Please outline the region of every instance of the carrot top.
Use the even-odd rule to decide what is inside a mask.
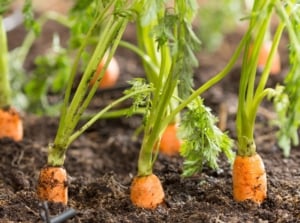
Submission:
[[[280,92],[272,97],[274,101],[278,119],[272,121],[279,129],[277,134],[278,138],[278,145],[282,148],[284,156],[290,156],[290,150],[292,145],[299,145],[299,136],[298,131],[300,124],[299,110],[300,96],[299,80],[300,76],[300,37],[299,32],[300,16],[299,3],[296,1],[292,0],[288,1],[289,6],[287,8],[284,3],[280,4],[276,4],[276,9],[281,22],[285,24],[286,28],[289,38],[289,58],[290,68],[284,80],[284,87],[277,87]]]
[[[204,106],[199,96],[201,94],[225,77],[233,66],[242,50],[245,39],[241,43],[226,67],[219,73],[194,91],[191,85],[191,79],[193,75],[193,67],[198,66],[198,61],[194,53],[198,48],[200,42],[192,28],[192,21],[196,11],[197,5],[196,1],[187,2],[182,0],[178,0],[172,6],[172,10],[166,9],[163,1],[141,1],[141,7],[148,10],[142,12],[138,20],[138,29],[137,29],[139,44],[138,48],[122,43],[122,45],[134,50],[139,55],[142,57],[147,77],[148,83],[154,89],[148,96],[135,98],[133,104],[140,106],[145,108],[145,112],[143,126],[144,134],[138,162],[138,176],[146,176],[152,174],[152,167],[157,157],[158,143],[161,139],[163,133],[169,124],[177,121],[181,111],[186,108],[196,111],[203,109]],[[186,151],[190,150],[193,151],[184,153],[185,158],[190,158],[189,154],[193,154],[191,159],[186,162],[191,164],[198,155],[201,164],[208,162],[214,165],[216,159],[211,157],[218,155],[220,151],[225,151],[229,157],[234,154],[230,152],[231,146],[229,138],[217,131],[220,140],[210,145],[209,143],[213,141],[214,133],[208,134],[205,137],[211,137],[209,141],[204,137],[200,138],[206,134],[200,132],[198,138],[193,140],[201,139],[203,149],[200,150],[191,143],[186,145]],[[192,132],[198,132],[197,128],[192,125],[185,125],[190,137],[192,137]],[[207,112],[203,112],[210,124],[215,123],[208,114]],[[197,116],[189,122],[199,122],[204,121]],[[142,102],[134,102],[142,98]],[[217,130],[213,127],[212,132]],[[200,157],[204,154],[209,155]]]
[[[256,116],[259,105],[265,97],[272,94],[276,94],[276,90],[271,88],[265,88],[269,75],[271,67],[271,63],[275,55],[285,25],[281,22],[278,26],[272,42],[272,46],[269,54],[268,59],[257,85],[256,84],[257,74],[256,72],[259,54],[265,38],[268,33],[268,28],[273,14],[269,4],[271,3],[264,4],[259,1],[254,1],[252,12],[258,12],[257,15],[250,17],[249,26],[245,36],[247,39],[245,46],[245,51],[243,59],[240,82],[239,94],[238,97],[238,106],[236,126],[237,127],[238,155],[243,156],[253,156],[256,152],[256,148],[254,140],[254,129]]]
[[[53,143],[49,144],[48,165],[53,166],[62,166],[65,158],[65,153],[70,144],[100,117],[106,112],[118,104],[131,97],[136,94],[151,90],[147,89],[143,89],[124,96],[114,101],[88,120],[79,129],[77,126],[83,114],[96,92],[100,80],[103,76],[115,52],[131,16],[135,2],[128,2],[112,0],[104,4],[102,1],[90,2],[84,6],[88,10],[94,12],[85,16],[89,17],[89,25],[86,24],[87,21],[83,19],[83,25],[76,28],[88,28],[80,31],[84,32],[85,38],[80,41],[80,45],[72,67],[70,73],[65,92],[63,104],[60,117],[59,126]],[[86,66],[74,93],[75,94],[71,94],[73,87],[75,77],[80,61],[87,46],[97,27],[101,26],[101,31],[97,38],[97,44]],[[99,62],[108,51],[106,60],[97,80],[91,87],[90,82],[96,70]],[[75,8],[83,6],[76,5]],[[80,23],[82,21],[76,21]]]

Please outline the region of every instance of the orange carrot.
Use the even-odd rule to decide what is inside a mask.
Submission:
[[[111,87],[115,85],[119,77],[120,73],[119,65],[114,57],[113,56],[109,64],[108,65],[107,69],[104,74],[99,84],[99,88],[106,88]],[[105,64],[105,59],[101,61],[98,66],[97,69],[96,73],[90,84],[93,85],[96,81],[99,75]]]
[[[261,72],[263,70],[266,64],[269,54],[271,50],[272,45],[272,41],[265,41],[262,46],[261,50],[259,54],[258,61],[258,68]],[[281,71],[281,67],[280,56],[278,51],[276,51],[275,55],[272,62],[271,71],[270,69],[270,74],[275,75],[279,74]]]
[[[250,200],[258,204],[262,203],[266,197],[267,189],[267,184],[266,173],[264,165],[262,160],[259,154],[255,153],[254,155],[250,156],[243,156],[237,155],[234,162],[233,169],[233,196],[235,200],[239,202],[241,201]]]
[[[264,42],[263,43],[261,49],[258,56],[258,62],[257,67],[258,71],[262,72],[267,62],[268,57],[271,50],[272,45],[272,41],[266,41]],[[275,54],[271,65],[270,74],[273,75],[278,75],[281,71],[281,61],[279,51],[278,53],[278,49]],[[249,53],[251,54],[253,45],[252,47],[252,44],[250,47]]]
[[[10,109],[0,109],[0,138],[8,137],[16,141],[19,141],[23,139],[23,123],[21,118],[16,110],[12,108],[8,108]]]
[[[66,205],[68,201],[68,186],[67,175],[66,170],[62,167],[57,167],[47,166],[41,169],[38,181],[37,190],[37,194],[39,198],[39,199],[44,200],[60,203],[62,203]]]
[[[169,124],[165,130],[161,138],[160,145],[160,152],[166,155],[171,156],[179,154],[181,144],[181,140],[177,137],[178,125],[174,123],[170,124]]]
[[[130,190],[130,198],[133,204],[137,206],[138,207],[152,209],[156,208],[159,205],[164,202],[164,193],[163,188],[159,179],[156,175],[152,174],[151,174],[147,176],[136,176],[133,180]]]

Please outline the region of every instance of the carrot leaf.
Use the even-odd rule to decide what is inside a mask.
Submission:
[[[217,169],[218,167],[218,157],[221,152],[225,153],[229,161],[232,162],[234,157],[234,152],[232,151],[233,141],[215,125],[217,119],[211,112],[209,108],[204,105],[202,99],[198,98],[188,105],[188,110],[184,113],[181,124],[180,129],[180,136],[183,140],[183,144],[181,148],[181,154],[184,158],[183,169],[183,176],[190,176],[196,173],[201,171],[204,165],[208,165],[210,168]]]
[[[124,91],[125,96],[126,95],[130,95],[131,93],[133,96],[132,99],[133,101],[131,106],[127,114],[129,116],[133,114],[138,110],[141,108],[146,108],[146,111],[148,111],[151,105],[151,91],[138,94],[133,94],[132,93],[139,91],[143,89],[149,89],[151,88],[151,84],[147,84],[144,78],[136,78],[134,79],[127,82],[132,86],[132,87]]]
[[[278,140],[278,144],[283,151],[284,156],[287,157],[290,155],[290,150],[292,145],[298,145],[299,143],[298,129],[300,125],[300,91],[299,86],[300,82],[300,78],[299,74],[300,70],[300,59],[295,56],[292,52],[290,56],[291,65],[291,69],[285,80],[285,87],[281,94],[273,99],[274,103],[275,110],[277,113],[278,120],[274,123],[279,129],[277,133]]]
[[[29,30],[33,30],[36,35],[40,33],[41,29],[40,25],[38,23],[35,19],[33,10],[32,1],[33,0],[25,0],[25,2],[22,10],[24,17],[24,21],[25,27]]]
[[[277,12],[280,18],[285,25],[290,39],[289,44],[289,57],[290,67],[289,71],[284,80],[284,84],[285,86],[282,92],[282,94],[274,98],[275,109],[278,116],[278,121],[274,123],[279,129],[277,133],[278,141],[278,145],[282,148],[284,156],[288,157],[290,154],[290,150],[292,145],[299,145],[299,140],[298,131],[300,124],[300,91],[299,87],[300,81],[300,34],[298,31],[300,22],[299,1],[290,1],[288,5],[285,5],[278,2],[276,6]]]
[[[0,9],[0,15],[2,15],[7,12],[10,6],[10,4],[14,1],[10,0],[1,0]]]
[[[67,83],[71,69],[71,61],[67,54],[67,50],[60,45],[59,41],[58,36],[54,36],[52,50],[45,55],[38,56],[34,61],[36,68],[30,75],[30,79],[26,82],[24,87],[25,93],[28,99],[28,103],[26,109],[31,112],[33,112],[40,115],[44,114],[51,115],[58,115],[61,107],[61,102],[52,103],[49,97],[52,93],[62,95]]]

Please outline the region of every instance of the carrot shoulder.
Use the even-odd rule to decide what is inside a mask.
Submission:
[[[258,204],[262,203],[266,197],[267,191],[267,181],[265,168],[262,160],[259,154],[255,153],[254,155],[250,156],[243,156],[237,155],[234,162],[233,169],[233,196],[235,200],[239,202],[241,201],[250,200]]]
[[[145,176],[136,176],[133,180],[130,190],[130,198],[133,204],[137,206],[138,207],[150,209],[154,209],[164,201],[164,193],[163,188],[159,179],[156,175],[152,174],[151,175]]]
[[[1,110],[0,108],[0,138],[3,138],[7,137],[12,139],[16,141],[19,141],[23,139],[23,124],[22,120],[20,116],[16,110],[12,108],[6,109],[2,108]]]
[[[117,61],[113,56],[102,78],[99,83],[99,88],[101,88],[101,89],[115,86],[116,83],[120,75],[120,69]],[[91,81],[90,85],[93,85],[96,81],[105,65],[105,57],[99,64],[96,71],[94,78]]]
[[[159,148],[161,153],[165,154],[166,155],[171,156],[179,154],[181,144],[181,140],[180,140],[177,135],[178,127],[175,123],[173,124],[168,125],[164,132],[160,141],[160,146]]]
[[[62,167],[53,167],[47,166],[41,169],[38,181],[37,190],[37,194],[39,199],[41,200],[45,200],[60,203],[67,204],[68,200],[68,190],[67,175],[66,170]]]

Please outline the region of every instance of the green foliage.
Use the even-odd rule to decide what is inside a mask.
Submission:
[[[290,0],[292,1],[286,1],[286,4],[279,2],[273,6],[276,7],[276,12],[279,17],[280,21],[284,25],[289,36],[289,55],[290,69],[284,80],[284,87],[276,87],[275,92],[271,96],[273,100],[275,110],[277,113],[277,119],[272,122],[278,129],[277,135],[278,139],[278,144],[283,151],[284,156],[287,157],[290,155],[291,146],[299,145],[299,138],[298,131],[300,124],[300,88],[299,90],[300,82],[300,35],[299,31],[300,25],[300,18],[299,1]]]
[[[215,0],[210,0],[202,4],[199,8],[198,18],[199,24],[199,36],[202,42],[202,46],[209,51],[213,51],[217,49],[220,45],[225,35],[234,29],[237,25],[238,21],[241,17],[242,13],[242,1],[230,0],[221,0],[223,1]]]
[[[60,46],[59,41],[57,36],[54,38],[52,50],[45,55],[39,56],[35,59],[35,63],[36,69],[34,69],[31,75],[29,81],[25,85],[25,93],[28,99],[28,106],[27,111],[42,115],[57,115],[60,110],[61,101],[53,103],[49,102],[49,95],[54,94],[58,97],[62,93],[66,86],[71,68],[71,63],[70,58],[65,49]]]
[[[145,114],[146,114],[148,113],[151,106],[151,92],[146,91],[142,93],[138,94],[134,94],[132,93],[140,91],[144,89],[149,89],[153,87],[151,87],[151,83],[149,84],[147,84],[145,79],[141,78],[136,78],[129,81],[128,82],[131,86],[131,88],[125,90],[123,94],[128,95],[132,94],[132,104],[129,111],[127,115],[130,116],[136,112],[139,108],[145,108]],[[144,118],[146,119],[146,115]]]
[[[156,17],[161,14],[162,9],[166,8],[165,7],[164,5],[166,1],[167,0],[141,0],[136,4],[135,8],[139,15],[139,18],[141,21],[142,26],[147,26],[152,22],[154,18],[158,18]]]
[[[90,28],[90,26],[96,18],[97,16],[97,10],[95,10],[95,4],[92,3],[95,1],[82,1],[78,1],[79,4],[75,5],[73,9],[69,14],[69,20],[71,21],[72,25],[70,29],[70,34],[71,32],[69,43],[71,48],[78,48],[81,44],[87,33]],[[88,4],[83,4],[85,2]]]
[[[183,28],[185,33],[184,42],[187,44],[184,44],[183,48],[185,56],[183,59],[183,67],[182,72],[179,78],[178,89],[179,96],[184,99],[188,97],[190,93],[190,90],[193,86],[193,84],[194,68],[198,66],[198,59],[194,53],[195,52],[197,52],[200,48],[200,41],[195,34],[192,28],[190,23],[184,22]]]
[[[172,47],[172,42],[174,42],[176,37],[174,35],[173,31],[174,27],[178,21],[179,19],[178,15],[177,15],[173,13],[169,13],[167,10],[165,14],[163,17],[159,19],[158,24],[154,27],[153,32],[154,37],[156,41],[158,44],[158,51],[160,47],[161,46],[165,44],[169,41],[171,42],[170,47]]]
[[[284,10],[278,12],[281,17],[287,24],[287,29],[290,37],[289,50],[289,56],[290,68],[289,72],[285,78],[284,82],[285,86],[283,91],[281,95],[274,99],[275,108],[278,116],[278,121],[274,123],[279,129],[277,134],[278,138],[278,144],[283,150],[284,155],[287,157],[290,155],[290,150],[292,145],[299,145],[299,138],[298,131],[300,124],[300,58],[300,35],[299,31],[300,25],[300,14],[299,5],[295,4],[293,6],[291,15],[288,18],[284,16]],[[285,10],[289,11],[289,7]]]
[[[244,36],[246,39],[242,64],[238,98],[238,107],[236,121],[238,153],[241,156],[251,156],[256,153],[256,148],[254,136],[255,123],[258,109],[262,101],[274,89],[266,88],[267,80],[268,80],[271,66],[271,62],[278,47],[279,43],[284,27],[282,24],[278,25],[273,38],[271,52],[268,56],[267,62],[261,75],[257,75],[258,56],[264,40],[267,37],[274,10],[272,10],[273,4],[271,1],[261,2],[263,1],[254,1],[253,7],[249,18],[249,24],[246,32]],[[249,51],[250,45],[252,47],[250,55]]]
[[[74,5],[72,9],[73,14],[75,12],[81,13],[85,11],[89,6],[89,5],[93,3],[93,1],[89,0],[76,0],[75,2],[74,0]]]
[[[12,91],[12,95],[11,93],[12,99],[12,104],[18,109],[23,111],[27,109],[28,107],[28,99],[24,92],[24,84],[26,83],[27,79],[27,74],[22,65],[16,54],[16,51],[10,51],[9,54],[9,69],[10,73],[9,78],[10,84]]]
[[[204,105],[201,99],[199,99],[194,101],[188,106],[188,110],[184,114],[181,124],[180,129],[180,137],[183,141],[183,144],[181,148],[181,154],[184,158],[183,169],[183,176],[190,176],[196,173],[201,171],[204,165],[208,165],[209,167],[214,169],[218,168],[218,162],[219,153],[223,152],[227,157],[230,163],[233,161],[234,156],[234,152],[232,151],[233,141],[215,125],[217,120],[215,116],[214,117],[209,108]]]
[[[274,106],[274,108],[277,114],[277,118],[274,120],[272,120],[272,124],[278,127],[278,129],[279,129],[277,133],[278,141],[279,146],[283,149],[284,156],[289,156],[290,152],[291,138],[296,145],[298,142],[298,138],[297,127],[296,123],[292,123],[295,117],[295,116],[299,116],[295,113],[291,116],[289,118],[288,113],[291,105],[290,103],[289,96],[285,93],[284,92],[284,88],[285,87],[277,85],[274,92],[268,96],[272,99]]]
[[[32,30],[36,33],[34,34],[39,34],[40,32],[40,26],[36,21],[34,17],[34,14],[32,6],[32,0],[25,0],[25,2],[23,8],[24,22],[25,26],[28,30]]]
[[[3,15],[9,11],[10,6],[13,1],[14,0],[0,0],[0,16]]]
[[[194,68],[198,66],[198,60],[194,52],[200,49],[200,41],[194,31],[191,23],[197,9],[195,1],[178,1],[176,5],[177,9],[175,13],[172,9],[167,9],[163,17],[159,19],[158,24],[154,27],[153,34],[155,39],[158,44],[158,48],[162,45],[166,43],[168,44],[171,54],[172,55],[176,54],[178,50],[182,51],[182,55],[185,55],[179,60],[181,60],[179,76],[178,89],[178,94],[182,99],[186,98],[190,94],[190,90],[193,86],[193,78]],[[181,33],[180,37],[174,36],[177,32]]]

